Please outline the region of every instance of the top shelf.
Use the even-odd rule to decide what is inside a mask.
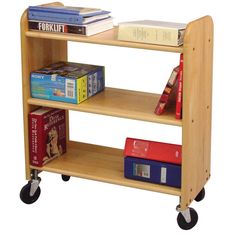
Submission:
[[[117,46],[133,48],[147,49],[150,50],[165,51],[169,52],[182,53],[183,51],[183,46],[176,47],[172,46],[167,46],[151,44],[140,43],[124,41],[117,40],[117,33],[118,27],[114,27],[113,29],[91,36],[82,36],[74,34],[64,34],[52,33],[33,31],[26,31],[25,34],[27,37],[36,38],[52,39],[56,40],[60,40],[71,41],[89,43],[106,45]]]

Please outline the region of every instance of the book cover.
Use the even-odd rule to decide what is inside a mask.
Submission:
[[[148,20],[144,20],[140,21],[124,22],[119,24],[118,29],[118,40],[131,41],[145,43],[164,45],[173,46],[180,46],[183,42],[184,32],[187,24],[171,22],[156,21]]]
[[[55,22],[39,21],[34,21],[32,20],[28,21],[28,24],[29,30],[57,33],[65,33],[82,35],[89,36],[108,30],[112,28],[113,28],[113,20],[110,16],[106,18],[102,19],[91,23],[78,25],[59,23]]]
[[[131,138],[127,138],[126,141],[124,151],[124,156],[129,156],[139,158],[147,159],[164,162],[168,163],[181,164],[182,156],[182,146],[180,145],[166,143],[144,140]]]
[[[100,9],[94,8],[81,7],[59,6],[29,6],[28,11],[28,19],[30,20],[47,21],[63,23],[74,24],[83,24],[84,22],[83,23],[84,18],[87,18],[87,22],[89,21],[88,17],[93,17],[95,16],[108,14],[111,12]]]
[[[157,161],[143,159],[139,158],[129,157],[125,157],[124,160],[124,174],[126,178],[137,180],[154,183],[180,188],[181,186],[181,166]]]
[[[177,88],[176,105],[176,119],[181,119],[182,117],[182,101],[183,85],[183,62],[184,64],[183,59],[183,54],[180,54],[180,61],[179,72],[177,80]]]
[[[86,64],[67,62],[58,62],[32,72],[30,77],[31,87],[31,95],[33,98],[37,98],[78,104],[90,97],[103,90],[105,86],[105,74],[103,66],[99,66]],[[93,78],[92,89],[90,88],[91,82],[87,83],[90,78]]]
[[[50,108],[39,108],[29,114],[29,136],[30,158],[30,164],[36,166],[41,167],[50,161],[66,152],[66,121],[65,110],[56,109]]]
[[[177,78],[179,70],[179,66],[178,66],[174,68],[170,76],[163,92],[159,99],[156,107],[154,113],[158,115],[161,115],[165,110],[170,103],[175,102],[176,97],[177,83]]]

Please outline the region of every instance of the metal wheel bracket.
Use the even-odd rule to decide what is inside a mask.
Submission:
[[[177,212],[181,213],[183,216],[186,222],[189,223],[191,222],[191,219],[190,208],[185,209],[187,210],[182,211],[181,212],[180,207],[179,204],[176,208]]]
[[[38,188],[41,181],[41,179],[42,178],[38,177],[38,172],[37,170],[33,170],[32,173],[32,179],[29,181],[31,185],[30,190],[30,197],[34,196],[34,195]]]

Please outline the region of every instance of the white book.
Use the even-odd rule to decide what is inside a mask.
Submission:
[[[184,32],[186,28],[186,24],[182,23],[168,22],[161,21],[145,20],[140,21],[136,21],[119,23],[118,30],[118,40],[130,41],[137,42],[153,44],[167,45],[172,46],[180,46],[183,42]]]

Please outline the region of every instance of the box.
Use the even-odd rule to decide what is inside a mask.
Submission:
[[[131,138],[127,138],[126,140],[124,152],[124,156],[131,156],[133,157],[147,159],[159,161],[176,164],[181,164],[182,158],[182,146],[180,145],[166,143],[144,140]]]
[[[29,149],[30,157],[30,164],[36,166],[41,167],[50,161],[66,152],[66,121],[65,110],[49,108],[41,108],[34,111],[29,114],[29,143],[30,151]]]
[[[41,69],[32,72],[30,80],[31,82],[31,96],[35,98],[51,100],[65,102],[77,104],[96,94],[104,89],[105,85],[104,67],[100,66],[67,62],[57,62]]]
[[[130,157],[125,157],[124,164],[124,171],[125,177],[131,179],[144,181],[154,183],[180,188],[181,186],[181,166],[172,164],[155,161],[138,158]]]

